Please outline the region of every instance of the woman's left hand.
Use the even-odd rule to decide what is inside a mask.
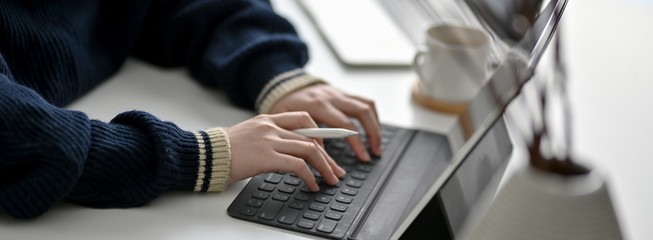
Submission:
[[[346,128],[352,130],[357,130],[351,118],[352,117],[358,119],[366,132],[372,153],[377,156],[382,155],[380,129],[380,125],[376,109],[373,101],[368,99],[348,94],[327,84],[316,84],[302,88],[290,93],[279,100],[271,107],[269,113],[273,114],[292,111],[303,111],[308,112],[315,121],[325,124],[330,127]],[[361,161],[370,161],[371,158],[360,136],[347,137],[348,144],[350,144],[356,155]]]

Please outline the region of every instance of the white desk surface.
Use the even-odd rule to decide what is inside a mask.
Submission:
[[[653,239],[653,231],[649,221],[653,215],[653,153],[649,136],[653,136],[653,112],[649,110],[653,99],[653,74],[649,59],[653,54],[653,32],[647,24],[653,22],[653,1],[637,0],[624,1],[583,0],[570,2],[563,18],[565,39],[570,76],[570,92],[574,116],[574,146],[578,154],[606,173],[624,233],[627,239]],[[212,194],[181,192],[168,193],[144,207],[128,209],[92,209],[66,203],[59,204],[39,219],[28,221],[16,221],[0,215],[0,238],[5,239],[236,239],[300,239],[313,237],[231,218],[226,213],[227,207],[245,185],[245,180],[231,186],[224,192]],[[130,60],[117,75],[69,107],[86,112],[91,117],[108,121],[120,112],[136,109],[148,111],[163,119],[174,122],[189,131],[217,126],[229,126],[253,116],[253,112],[233,107],[220,90],[206,90],[191,80],[183,69],[162,70],[136,60]],[[275,0],[275,7],[295,24],[300,34],[309,44],[311,59],[307,67],[309,72],[323,77],[336,86],[375,100],[382,122],[401,126],[450,133],[455,122],[453,117],[427,111],[410,101],[409,90],[416,76],[408,69],[348,68],[339,63],[293,0]],[[508,172],[524,162],[524,151],[515,149]]]

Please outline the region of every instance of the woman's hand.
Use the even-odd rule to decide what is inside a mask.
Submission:
[[[326,84],[315,84],[295,91],[285,96],[276,102],[270,109],[269,113],[278,113],[292,111],[307,111],[315,121],[321,122],[331,127],[338,127],[352,130],[356,130],[355,125],[349,117],[357,118],[361,123],[368,137],[372,153],[378,156],[382,155],[380,131],[380,126],[375,106],[373,101],[360,97],[347,94]],[[364,161],[369,161],[371,158],[360,136],[352,136],[347,139],[358,158]]]
[[[320,190],[306,162],[310,164],[320,173],[327,184],[333,185],[339,182],[338,177],[342,177],[346,174],[325,151],[321,140],[319,141],[294,133],[292,129],[318,127],[307,112],[288,112],[279,114],[269,115],[263,114],[247,120],[225,130],[228,136],[231,147],[231,176],[230,183],[254,176],[260,173],[277,171],[292,172],[304,181],[311,192]]]

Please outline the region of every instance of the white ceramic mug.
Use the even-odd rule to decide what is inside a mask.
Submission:
[[[419,90],[421,94],[433,99],[455,103],[465,103],[472,100],[480,89],[487,76],[489,68],[488,58],[490,53],[490,36],[482,30],[469,27],[445,24],[433,26],[427,29],[425,44],[425,48],[417,53],[414,60],[414,66],[419,77]]]

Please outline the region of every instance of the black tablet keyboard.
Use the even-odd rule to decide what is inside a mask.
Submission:
[[[310,192],[304,182],[294,174],[280,172],[263,174],[253,177],[233,202],[228,209],[228,214],[233,217],[329,238],[343,238],[354,229],[353,225],[365,217],[365,209],[374,201],[373,194],[378,191],[383,180],[389,173],[396,158],[392,156],[374,157],[371,162],[361,162],[357,158],[348,144],[344,139],[325,139],[325,148],[327,152],[347,173],[336,186],[330,186],[325,184],[317,171],[311,168],[320,187],[320,192]],[[394,140],[401,134],[405,139],[409,135],[406,130],[383,125],[382,130],[382,145],[385,152],[393,152],[392,149],[400,149],[403,142],[408,140]],[[367,139],[364,133],[361,133],[363,139]]]

